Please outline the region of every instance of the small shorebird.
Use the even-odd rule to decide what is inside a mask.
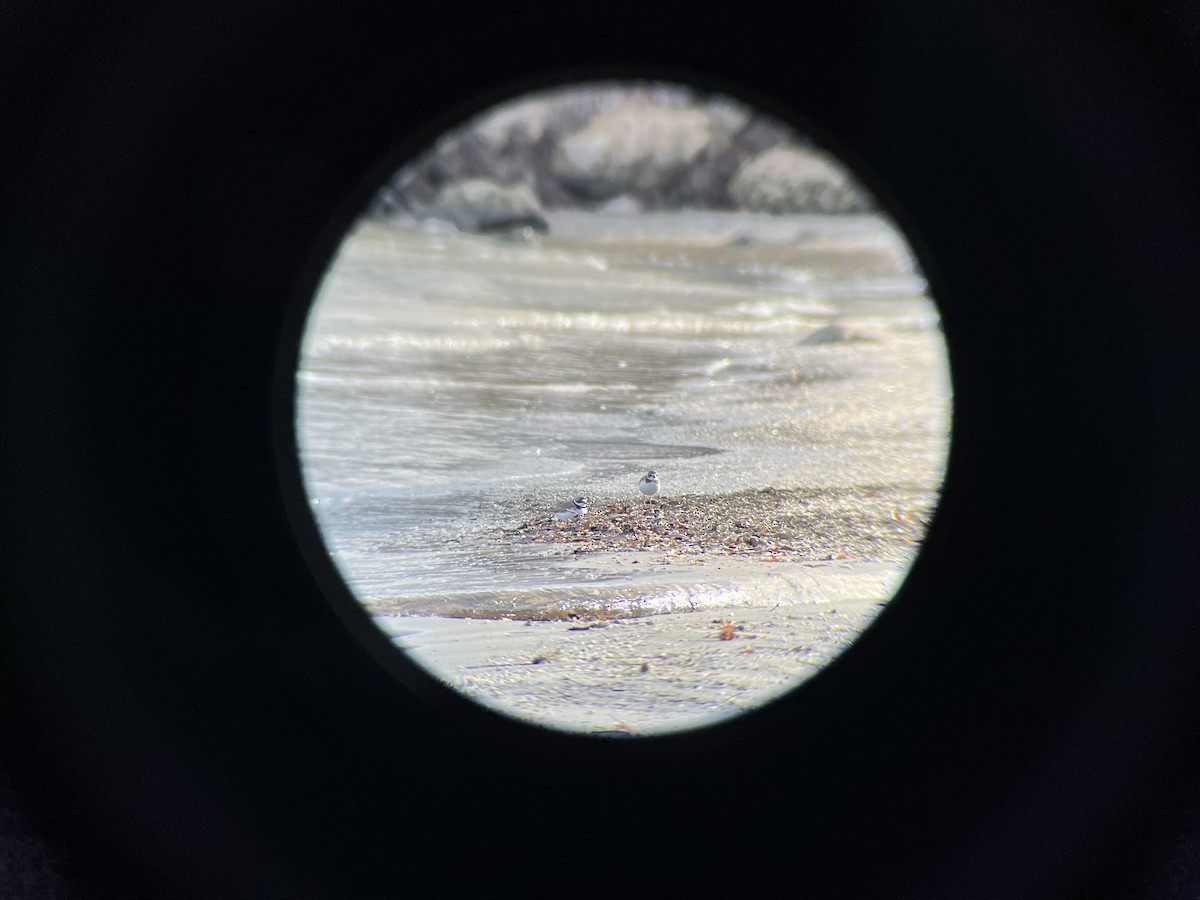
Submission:
[[[583,497],[580,497],[570,503],[556,508],[553,515],[558,519],[564,521],[569,521],[585,515],[588,510],[587,500]]]
[[[657,474],[654,470],[650,470],[640,481],[638,485],[639,491],[646,497],[649,502],[653,503],[653,497],[659,492],[660,484]]]

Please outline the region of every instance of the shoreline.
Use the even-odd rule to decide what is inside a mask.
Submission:
[[[720,554],[817,561],[852,558],[894,558],[911,556],[924,531],[931,507],[929,490],[907,490],[895,485],[836,489],[808,489],[765,487],[722,494],[686,494],[656,498],[651,504],[602,498],[584,517],[564,525],[543,516],[502,532],[516,542],[572,544],[574,554],[627,550],[661,550],[689,558]]]
[[[583,519],[562,524],[545,515],[478,534],[469,551],[509,569],[508,582],[519,586],[375,597],[364,602],[372,615],[531,620],[602,619],[705,610],[735,610],[870,596],[882,601],[890,598],[915,558],[935,496],[928,492],[892,486],[837,490],[755,489],[719,495],[677,495],[643,508],[637,502],[602,501]],[[553,577],[522,584],[523,564],[531,575]]]
[[[720,611],[704,610],[608,620],[528,621],[436,617],[376,616],[375,622],[401,650],[439,681],[487,707],[535,725],[582,733],[649,735],[709,725],[753,709],[793,689],[833,661],[874,619],[886,604],[887,597],[866,597]]]

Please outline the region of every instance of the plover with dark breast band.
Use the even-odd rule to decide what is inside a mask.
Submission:
[[[583,497],[580,497],[570,503],[556,508],[553,515],[558,519],[564,521],[569,521],[585,515],[588,510],[587,500]]]
[[[639,491],[646,497],[649,502],[653,503],[653,497],[659,492],[660,484],[657,474],[654,470],[650,470],[640,481],[638,485]]]

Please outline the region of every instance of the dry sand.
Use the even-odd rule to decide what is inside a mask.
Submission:
[[[759,706],[802,683],[852,642],[879,612],[901,576],[902,567],[891,563],[829,562],[807,575],[822,591],[806,600],[764,608],[742,608],[722,613],[706,610],[629,618],[532,621],[386,616],[375,619],[411,657],[448,685],[483,704],[537,724],[590,733],[654,734],[711,723]]]

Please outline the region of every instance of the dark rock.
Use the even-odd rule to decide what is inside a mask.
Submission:
[[[850,342],[878,342],[881,338],[875,333],[838,322],[834,322],[816,330],[801,341],[802,345],[815,345]]]
[[[622,193],[633,193],[639,196],[660,191],[679,179],[685,170],[694,163],[708,145],[713,135],[709,117],[701,110],[692,108],[678,109],[629,104],[598,114],[586,127],[560,143],[552,159],[552,169],[565,186],[587,199],[606,199]]]
[[[579,199],[560,184],[551,171],[550,159],[562,138],[584,127],[599,110],[615,105],[629,95],[631,89],[612,85],[600,85],[532,95],[494,108],[440,139],[432,148],[397,172],[382,188],[368,211],[379,216],[414,210],[430,205],[441,188],[449,182],[470,178],[487,178],[502,182],[529,184],[544,205],[556,208],[577,208]]]
[[[427,151],[394,174],[377,194],[367,212],[379,216],[426,213],[447,187],[462,181],[484,179],[497,183],[527,185],[544,209],[602,208],[606,201],[620,199],[613,211],[698,209],[748,209],[773,212],[842,212],[870,208],[870,201],[842,170],[814,152],[796,160],[807,139],[771,116],[755,114],[749,107],[721,95],[707,96],[673,85],[607,83],[539,93],[496,107],[442,137]]]
[[[453,223],[460,231],[478,233],[519,231],[528,227],[541,234],[549,231],[539,201],[530,188],[522,184],[504,184],[491,179],[476,178],[451,182],[441,189],[430,206],[421,212],[424,216],[442,219]]]
[[[614,214],[635,214],[643,211],[643,206],[636,197],[630,194],[621,194],[605,202],[596,208],[596,212]]]
[[[767,116],[753,116],[748,108],[726,100],[714,99],[706,106],[714,136],[694,164],[688,167],[678,181],[661,194],[659,208],[732,209],[736,207],[728,192],[729,183],[737,169],[747,160],[777,144],[789,142],[796,143],[804,140],[778,121]]]

